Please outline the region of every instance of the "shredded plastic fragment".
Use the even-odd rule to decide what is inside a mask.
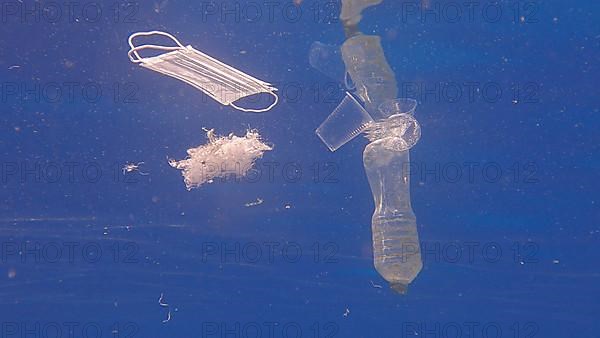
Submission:
[[[255,201],[251,202],[245,203],[245,207],[252,207],[257,206],[263,203],[264,201],[263,199],[259,198],[258,197]]]
[[[216,136],[213,129],[207,130],[207,136],[209,140],[207,144],[192,148],[187,150],[188,158],[178,161],[170,159],[168,164],[177,169],[182,170],[182,174],[187,189],[196,188],[206,183],[211,183],[216,178],[226,178],[230,176],[239,177],[245,176],[251,169],[257,159],[262,158],[264,152],[272,150],[272,146],[263,143],[257,130],[251,129],[247,131],[245,136],[238,137],[232,133],[227,136]]]

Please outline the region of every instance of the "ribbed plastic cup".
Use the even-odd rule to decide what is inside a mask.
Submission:
[[[360,134],[371,125],[374,121],[370,115],[362,106],[348,91],[342,101],[321,125],[317,128],[316,133],[332,152],[333,152]]]

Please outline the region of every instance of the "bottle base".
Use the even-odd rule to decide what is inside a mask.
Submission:
[[[408,291],[408,284],[407,284],[400,282],[394,282],[389,285],[392,290],[401,295],[406,295]]]

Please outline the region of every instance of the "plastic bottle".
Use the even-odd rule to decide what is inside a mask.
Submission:
[[[390,132],[377,133],[368,136],[373,142],[367,145],[363,153],[363,162],[375,203],[375,209],[372,219],[372,229],[374,264],[376,269],[384,279],[388,281],[393,289],[404,294],[408,286],[416,277],[422,268],[422,263],[415,215],[411,207],[410,188],[410,161],[409,150],[418,140],[420,133],[411,133],[393,134],[398,129],[392,125],[396,123],[403,123],[411,125],[417,121],[404,119],[398,120],[397,116],[412,116],[416,106],[416,101],[408,99],[386,101],[379,109],[384,113],[394,113],[391,117],[379,123],[388,125]],[[404,148],[398,148],[392,139],[405,139],[401,143],[409,146]],[[375,138],[378,134],[382,138]]]
[[[413,281],[422,268],[422,264],[416,222],[416,218],[411,206],[410,197],[409,151],[393,151],[384,146],[384,140],[378,140],[367,145],[363,153],[363,161],[365,169],[375,202],[375,209],[372,219],[372,229],[374,264],[376,269],[382,277],[388,281],[393,289],[401,293],[405,293],[408,285]]]

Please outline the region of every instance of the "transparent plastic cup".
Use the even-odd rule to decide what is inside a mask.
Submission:
[[[366,130],[374,121],[370,115],[363,107],[350,93],[346,92],[346,95],[342,101],[323,123],[317,128],[316,133],[332,152],[333,152]]]

